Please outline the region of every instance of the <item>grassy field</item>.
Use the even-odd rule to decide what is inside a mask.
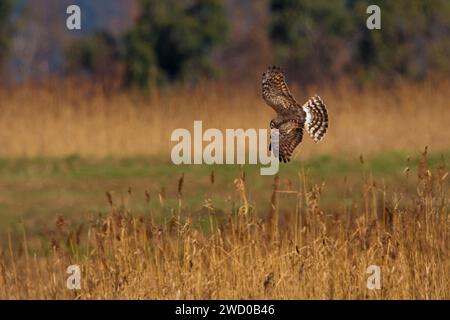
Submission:
[[[193,129],[193,120],[203,120],[203,128],[268,128],[270,119],[274,118],[274,111],[263,102],[259,86],[249,87],[231,87],[213,83],[193,88],[185,87],[154,90],[150,97],[139,97],[129,93],[116,93],[109,95],[94,87],[84,84],[58,83],[44,87],[30,86],[7,90],[0,88],[0,127],[2,131],[0,138],[0,157],[65,157],[73,154],[84,157],[124,157],[156,155],[168,159],[173,144],[170,140],[171,132],[177,128]],[[410,152],[418,152],[428,145],[435,151],[445,151],[449,150],[450,132],[448,128],[450,92],[450,80],[438,79],[422,83],[402,83],[388,87],[371,87],[357,88],[345,82],[332,86],[292,88],[299,102],[318,92],[328,107],[330,119],[330,127],[324,142],[316,145],[309,139],[304,139],[302,151],[295,155],[300,160],[320,155],[356,156],[394,150]]]
[[[273,112],[263,104],[257,88],[232,88],[216,84],[205,85],[195,89],[184,87],[158,90],[146,98],[124,93],[105,94],[95,88],[65,83],[43,87],[28,86],[0,91],[0,298],[75,299],[105,298],[202,299],[228,298],[327,299],[450,299],[449,270],[450,235],[448,166],[450,157],[449,104],[448,80],[416,84],[400,83],[390,88],[370,87],[359,89],[344,83],[331,87],[295,88],[296,97],[304,97],[319,92],[330,111],[330,130],[323,143],[315,145],[307,137],[291,163],[282,166],[277,176],[259,176],[259,166],[217,165],[173,165],[170,160],[170,132],[177,127],[192,128],[193,120],[202,119],[205,127],[226,128],[266,128]],[[66,288],[67,267],[74,264],[81,267],[81,290],[70,290]],[[367,266],[381,266],[382,286],[380,290],[367,290]]]
[[[268,210],[273,181],[273,177],[259,175],[259,165],[229,166],[185,165],[175,166],[166,160],[155,157],[145,157],[88,159],[73,156],[62,158],[6,159],[0,160],[0,232],[5,236],[8,228],[14,231],[21,228],[19,222],[24,222],[32,232],[42,232],[37,226],[45,226],[47,221],[52,221],[61,216],[80,222],[90,214],[108,211],[109,206],[105,194],[109,192],[119,199],[126,198],[129,208],[134,211],[143,211],[147,208],[155,208],[159,206],[159,195],[162,191],[170,198],[176,199],[179,178],[184,174],[184,181],[192,187],[184,191],[185,204],[192,210],[198,210],[202,205],[205,197],[210,197],[214,204],[223,209],[229,209],[229,199],[233,198],[232,186],[235,178],[243,172],[253,182],[249,188],[251,200],[264,212]],[[322,198],[321,205],[326,208],[336,207],[339,199],[356,200],[360,198],[361,179],[363,175],[370,176],[391,189],[406,192],[415,192],[415,180],[409,176],[416,174],[415,169],[419,161],[419,154],[411,155],[398,152],[386,152],[368,157],[361,162],[361,158],[341,158],[329,156],[316,156],[302,162],[296,161],[283,166],[279,173],[282,185],[289,189],[298,185],[300,173],[307,175],[309,180],[318,184],[325,183],[325,192]],[[450,158],[450,152],[432,153],[429,157],[430,164],[434,166],[440,163],[447,164]],[[169,201],[164,205],[167,210],[176,208],[177,201]],[[285,206],[293,205],[288,196]],[[211,184],[211,174],[215,175],[214,184]],[[146,201],[146,193],[151,197],[150,201]],[[410,168],[411,172],[405,172],[406,168]],[[128,196],[131,189],[132,197]]]
[[[218,298],[339,299],[449,299],[450,295],[448,282],[450,230],[449,223],[448,173],[442,160],[411,161],[411,170],[385,164],[394,162],[398,155],[382,160],[375,158],[360,163],[343,161],[338,165],[343,171],[334,175],[331,191],[327,182],[313,181],[336,167],[335,162],[323,158],[320,167],[311,166],[311,177],[302,168],[295,178],[296,168],[284,168],[279,177],[264,179],[250,170],[215,170],[213,175],[204,167],[198,167],[182,176],[183,167],[172,171],[155,185],[151,180],[167,172],[167,165],[145,167],[146,159],[124,160],[118,168],[116,161],[104,161],[101,170],[91,170],[100,164],[73,158],[55,162],[38,160],[26,162],[30,169],[28,173],[38,181],[46,175],[49,186],[59,180],[58,188],[46,193],[64,195],[72,188],[83,194],[76,196],[88,203],[95,198],[105,199],[96,212],[94,204],[78,205],[81,216],[41,216],[33,230],[41,230],[40,235],[30,234],[28,225],[9,237],[0,253],[0,298],[71,298],[82,299],[91,298],[214,299]],[[366,289],[368,265],[379,265],[382,272],[382,287],[379,291]],[[75,264],[82,268],[81,290],[66,289],[67,267]],[[388,172],[394,177],[405,176],[395,184],[388,184],[381,174]],[[328,204],[321,205],[333,189],[336,195]],[[43,210],[52,211],[44,204],[46,196],[42,195],[34,199],[41,199]],[[101,196],[105,189],[114,189],[114,185],[120,188]],[[372,171],[365,166],[371,164],[377,169]],[[128,189],[126,181],[137,188]],[[9,179],[21,179],[20,174]],[[139,175],[139,179],[133,180],[132,175]],[[83,176],[84,184],[77,185]]]

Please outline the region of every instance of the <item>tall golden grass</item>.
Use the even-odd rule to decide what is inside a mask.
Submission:
[[[85,227],[70,226],[70,222],[60,218],[39,248],[48,250],[46,254],[35,254],[25,232],[22,241],[12,241],[0,251],[0,299],[15,299],[31,298],[44,299],[101,299],[105,298],[186,299],[310,299],[450,299],[449,273],[450,227],[448,188],[448,174],[443,166],[429,169],[425,152],[418,169],[417,193],[406,195],[385,188],[368,176],[363,177],[361,187],[362,200],[333,210],[322,211],[320,201],[323,186],[312,184],[304,174],[300,174],[297,189],[283,191],[276,176],[268,214],[257,212],[255,204],[249,200],[245,175],[241,174],[235,181],[236,201],[230,210],[224,212],[214,207],[206,198],[202,212],[191,211],[184,206],[183,188],[187,188],[181,176],[178,186],[178,208],[166,213],[162,208],[140,214],[132,213],[109,194],[107,198],[111,208],[105,217],[94,217]],[[81,270],[81,290],[69,290],[66,286],[68,265],[78,265]],[[367,289],[367,267],[377,264],[381,269],[381,289]],[[286,212],[280,212],[281,197],[295,197],[297,205]],[[163,204],[165,195],[161,194],[160,199]]]
[[[141,98],[125,93],[105,93],[99,88],[81,83],[67,82],[44,86],[23,86],[16,89],[0,89],[0,156],[61,156],[75,154],[86,156],[102,156],[165,155],[169,158],[171,145],[170,136],[174,128],[192,128],[194,120],[203,120],[204,127],[227,128],[268,128],[268,123],[275,113],[261,100],[259,84],[249,87],[228,86],[212,83],[190,88],[180,86],[169,89],[155,89],[149,97]],[[294,95],[301,101],[318,92],[327,105],[330,115],[330,128],[324,143],[310,148],[311,140],[306,138],[302,154],[308,155],[322,153],[365,154],[386,150],[418,151],[428,144],[436,151],[448,150],[450,138],[448,127],[450,116],[450,79],[415,83],[399,83],[389,88],[376,86],[359,89],[345,81],[333,86],[312,86],[306,89],[294,88]]]
[[[245,175],[236,178],[229,209],[215,208],[210,198],[205,198],[202,210],[196,210],[185,205],[183,189],[191,187],[180,177],[175,208],[165,206],[165,192],[159,193],[160,207],[149,206],[146,212],[131,212],[128,207],[108,193],[110,211],[104,216],[96,216],[82,225],[60,218],[43,239],[30,238],[24,230],[22,239],[12,234],[6,246],[0,246],[0,299],[90,299],[95,298],[214,299],[219,298],[270,299],[450,299],[449,270],[450,225],[448,187],[448,173],[443,165],[428,169],[425,152],[419,166],[415,193],[396,190],[366,175],[362,177],[357,197],[336,202],[335,207],[321,205],[323,186],[310,181],[304,173],[299,174],[297,186],[284,190],[276,176],[266,211],[263,203],[253,203]],[[146,99],[126,92],[106,93],[97,88],[68,82],[54,85],[0,89],[0,157],[35,156],[122,156],[147,155],[170,156],[172,130],[179,127],[191,128],[194,120],[203,120],[204,127],[227,128],[266,128],[273,113],[260,98],[259,86],[243,88],[212,83],[194,87],[177,87],[155,90]],[[399,83],[390,88],[373,86],[359,89],[345,82],[332,86],[293,88],[295,96],[302,100],[315,93],[321,94],[330,112],[330,129],[323,143],[309,147],[312,142],[307,138],[299,156],[322,153],[357,156],[387,150],[415,151],[428,144],[436,151],[449,149],[450,80],[418,83]],[[81,290],[70,290],[66,287],[67,267],[75,264],[81,267]],[[381,290],[370,290],[366,287],[368,275],[366,271],[371,264],[381,267]],[[295,206],[282,206],[283,202],[294,200]],[[147,202],[154,195],[146,194]]]

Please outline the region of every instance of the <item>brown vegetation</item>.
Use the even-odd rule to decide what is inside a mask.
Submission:
[[[279,180],[275,178],[270,213],[265,217],[255,210],[255,204],[248,200],[247,182],[243,174],[235,180],[236,201],[231,209],[225,212],[216,208],[205,198],[202,212],[192,212],[184,206],[183,199],[183,176],[178,183],[178,208],[169,212],[162,211],[165,194],[160,194],[161,207],[140,215],[131,214],[126,205],[119,205],[110,193],[106,195],[111,208],[106,217],[95,217],[84,226],[70,226],[70,222],[60,217],[39,248],[48,250],[46,254],[34,254],[26,235],[20,242],[10,241],[9,246],[0,250],[0,298],[77,299],[110,298],[183,299],[257,299],[261,298],[294,299],[314,298],[321,299],[450,299],[450,288],[448,279],[450,232],[448,185],[448,173],[442,165],[430,170],[425,153],[418,168],[417,193],[410,195],[389,191],[371,178],[364,176],[361,187],[362,200],[333,210],[322,210],[320,200],[323,186],[311,184],[304,175],[300,175],[298,188],[291,190],[280,189]],[[66,289],[67,267],[75,264],[81,267],[81,290]],[[376,264],[381,267],[381,290],[367,290],[367,267]],[[296,198],[296,206],[282,214],[278,213],[281,196]]]
[[[0,248],[0,298],[75,299],[101,298],[208,299],[222,298],[333,299],[450,299],[450,288],[448,280],[450,232],[448,185],[448,173],[443,164],[429,169],[425,152],[418,168],[417,187],[413,192],[380,181],[365,173],[356,188],[354,183],[348,197],[323,207],[320,200],[325,190],[302,174],[287,187],[275,177],[272,195],[265,203],[252,195],[245,174],[236,178],[232,198],[223,200],[231,206],[216,208],[207,193],[201,211],[186,206],[186,188],[196,188],[182,175],[176,186],[176,193],[144,193],[149,209],[132,213],[127,204],[131,189],[119,202],[112,193],[106,193],[110,211],[104,217],[96,215],[83,223],[62,218],[41,238],[27,236],[29,230],[24,230],[22,240],[12,235],[8,243]],[[156,90],[147,99],[124,93],[107,94],[82,84],[64,83],[46,88],[29,86],[0,91],[0,156],[14,158],[18,156],[63,156],[73,154],[84,156],[111,156],[156,155],[169,158],[171,145],[170,136],[172,130],[181,127],[191,128],[194,120],[203,120],[204,127],[229,128],[265,128],[273,114],[259,96],[259,86],[248,88],[232,88],[216,84]],[[391,88],[376,87],[359,89],[343,82],[334,87],[295,88],[294,93],[299,100],[318,92],[329,107],[331,128],[324,142],[315,146],[308,138],[297,158],[320,153],[357,156],[388,150],[405,150],[414,152],[426,145],[432,146],[433,151],[448,150],[450,138],[449,121],[450,81],[401,84]],[[81,267],[81,290],[66,289],[67,267],[74,264]],[[380,265],[382,290],[367,290],[367,267],[371,265]],[[213,173],[208,177],[197,177],[214,184],[221,178]],[[157,198],[161,205],[156,208],[148,203]],[[169,201],[176,204],[171,207],[164,204]],[[410,175],[410,168],[405,168],[405,175]]]
[[[171,146],[170,135],[174,128],[193,128],[193,120],[203,120],[203,128],[267,128],[274,113],[261,99],[259,85],[245,88],[239,87],[232,88],[218,84],[205,84],[194,88],[182,87],[156,90],[147,98],[139,98],[127,93],[104,94],[103,90],[85,86],[81,83],[68,83],[44,88],[30,87],[0,91],[0,126],[2,130],[0,137],[0,157],[27,156],[62,156],[76,154],[83,156],[103,156],[164,155],[169,159]],[[323,143],[309,147],[312,142],[308,138],[300,156],[316,154],[367,154],[385,150],[416,151],[429,144],[436,151],[447,150],[450,137],[448,126],[450,115],[450,82],[446,80],[420,83],[401,83],[389,88],[383,87],[367,87],[360,90],[347,83],[343,82],[336,86],[312,87],[302,90],[296,87],[294,92],[299,101],[318,92],[328,106],[330,117],[330,130]]]

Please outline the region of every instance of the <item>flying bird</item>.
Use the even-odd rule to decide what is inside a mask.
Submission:
[[[325,105],[318,95],[312,97],[302,105],[298,104],[290,92],[285,80],[284,74],[280,68],[275,66],[269,66],[262,76],[262,96],[266,103],[276,111],[277,116],[270,121],[270,129],[279,129],[278,143],[272,140],[268,150],[274,149],[276,155],[277,150],[280,162],[289,162],[296,147],[301,143],[303,136],[303,129],[305,129],[316,143],[322,140],[328,128],[328,113]]]

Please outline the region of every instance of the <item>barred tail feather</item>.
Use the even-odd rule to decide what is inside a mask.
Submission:
[[[315,94],[315,96],[309,99],[302,107],[306,113],[306,117],[305,126],[306,130],[315,142],[321,141],[327,131],[328,127],[328,113],[325,105],[319,96]]]

